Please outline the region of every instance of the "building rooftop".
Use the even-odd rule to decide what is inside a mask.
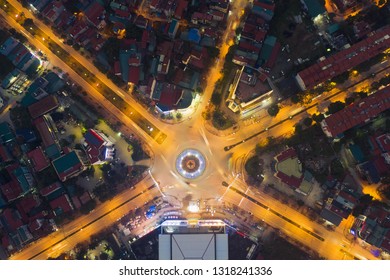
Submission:
[[[37,172],[41,171],[46,168],[50,165],[50,161],[48,160],[43,152],[42,148],[40,146],[26,154],[28,158],[29,158],[32,163],[33,167],[36,173]]]
[[[183,260],[187,259],[196,260],[228,260],[228,236],[225,232],[225,224],[219,220],[207,220],[192,222],[185,220],[167,220],[161,226],[161,233],[159,236],[159,260]]]
[[[275,167],[276,172],[275,175],[280,181],[286,184],[293,189],[298,192],[306,195],[310,192],[313,186],[313,177],[309,171],[303,171],[302,164],[300,161],[294,148],[288,148],[275,157],[276,162]]]
[[[369,96],[364,98],[357,102],[355,102],[341,110],[331,115],[326,118],[321,122],[321,126],[325,134],[329,137],[336,137],[341,134],[347,130],[359,125],[363,124],[369,121],[376,116],[382,112],[390,108],[390,85],[384,88]]]
[[[11,127],[8,122],[4,122],[0,123],[0,140],[2,143],[6,143],[15,139],[15,136],[11,128]]]
[[[51,201],[50,202],[50,206],[54,212],[56,216],[72,211],[74,209],[69,198],[67,194],[63,194],[63,195]]]
[[[67,178],[72,176],[82,170],[83,166],[83,165],[76,152],[74,151],[71,152],[60,157],[52,161],[53,167],[54,167],[57,174],[61,181],[65,181]]]
[[[57,99],[54,95],[50,95],[46,97],[45,97],[37,102],[29,106],[28,105],[28,110],[32,118],[35,119],[55,109],[59,106],[59,103]]]
[[[51,129],[50,129],[48,124],[44,117],[45,116],[41,117],[40,117],[35,120],[34,119],[34,124],[40,135],[41,139],[43,143],[43,147],[46,148],[56,143],[55,138],[56,140],[55,132]]]
[[[359,42],[346,49],[344,49],[316,63],[302,71],[299,72],[296,77],[298,83],[303,90],[312,88],[326,81],[339,75],[386,50],[390,45],[390,26],[387,26],[379,30],[378,30],[371,36],[366,39]]]

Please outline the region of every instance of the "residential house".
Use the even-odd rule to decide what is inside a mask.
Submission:
[[[376,31],[370,36],[364,40],[361,41],[326,58],[321,58],[318,62],[307,68],[299,72],[295,77],[298,84],[302,90],[311,89],[318,85],[343,73],[379,54],[387,49],[390,44],[390,25]]]
[[[15,135],[9,123],[7,122],[1,122],[0,125],[0,142],[1,144],[5,144],[15,140]]]
[[[38,147],[31,151],[27,153],[27,156],[29,160],[31,163],[32,167],[35,172],[39,172],[45,169],[45,168],[49,167],[50,163],[50,162],[44,153],[41,147],[39,145]]]
[[[59,144],[59,140],[56,134],[57,130],[53,121],[49,115],[45,115],[41,117],[40,117],[33,121],[33,123],[35,126],[37,130],[40,135],[45,153],[50,159],[54,159],[60,156],[61,148]]]
[[[50,95],[43,98],[37,102],[29,106],[28,105],[28,110],[32,118],[35,119],[54,110],[55,109],[59,106],[59,103],[57,97],[53,95]]]
[[[0,175],[0,189],[3,195],[6,199],[9,202],[13,201],[31,191],[34,184],[34,180],[30,172],[27,167],[21,166],[19,164],[15,163],[4,168]]]
[[[321,123],[322,131],[329,137],[340,137],[346,131],[356,126],[361,125],[368,122],[374,118],[379,114],[384,111],[390,109],[390,85],[373,94],[360,100],[333,114],[324,119]]]
[[[105,17],[106,11],[104,7],[97,1],[93,1],[87,8],[84,13],[89,23],[98,29],[103,29],[106,25]]]
[[[49,202],[51,209],[52,209],[55,216],[58,216],[62,214],[65,214],[74,210],[74,207],[68,195],[66,194],[64,194],[54,199]]]
[[[85,151],[91,164],[95,165],[96,164],[102,164],[109,161],[113,160],[115,153],[114,144],[109,140],[107,136],[101,132],[91,129],[89,129],[85,135],[83,145]]]
[[[328,198],[320,214],[320,216],[337,227],[343,219],[347,219],[356,205],[358,204],[358,199],[353,195],[347,191],[343,190],[338,190]]]
[[[52,164],[60,180],[63,182],[72,177],[76,176],[86,169],[83,163],[78,155],[76,151],[72,151],[52,161]]]
[[[356,218],[352,227],[350,231],[353,235],[359,238],[367,243],[385,251],[385,252],[390,253],[390,212],[382,206],[378,206],[372,205],[361,215]]]
[[[242,66],[236,73],[232,83],[229,88],[229,94],[226,100],[228,104],[228,108],[235,112],[239,112],[242,114],[246,114],[267,103],[272,97],[273,91],[267,80],[263,81],[260,78],[260,72],[252,67],[246,66]]]
[[[65,10],[65,6],[63,5],[62,1],[54,1],[50,3],[49,3],[42,12],[41,14],[46,18],[52,23],[54,23]]]

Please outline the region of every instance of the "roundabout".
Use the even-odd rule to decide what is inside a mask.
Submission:
[[[179,174],[183,177],[187,179],[195,179],[199,177],[204,173],[206,165],[206,161],[204,155],[199,151],[195,149],[186,149],[180,153],[176,160],[176,169]]]

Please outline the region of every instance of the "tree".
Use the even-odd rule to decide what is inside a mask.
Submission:
[[[68,137],[69,140],[72,144],[76,139],[76,135],[74,134],[70,134]]]
[[[330,167],[331,173],[331,175],[335,177],[340,180],[344,178],[344,172],[345,174],[344,168],[342,164],[339,159],[334,159],[331,163]]]
[[[349,71],[345,72],[337,76],[332,79],[332,82],[335,82],[337,84],[342,84],[348,80],[349,78],[349,72],[347,72]]]
[[[302,133],[303,130],[302,125],[298,124],[295,125],[295,129],[294,133],[297,135],[301,133]]]
[[[297,104],[301,102],[301,96],[298,94],[296,94],[291,97],[291,102],[294,102],[292,103]]]
[[[115,60],[117,60],[119,57],[119,52],[121,43],[120,40],[115,37],[111,37],[109,38],[108,38],[103,46],[102,50],[106,55],[111,65],[112,64],[113,64]]]
[[[345,104],[348,105],[352,104],[355,100],[355,98],[351,96],[349,98],[348,96],[345,100]]]
[[[138,42],[141,39],[142,35],[143,32],[141,28],[132,23],[129,23],[126,27],[126,38],[133,38],[137,40]]]
[[[217,92],[213,92],[212,96],[211,97],[211,102],[214,106],[218,106],[221,102],[222,100],[222,96],[221,94]]]
[[[312,125],[313,119],[309,117],[305,118],[303,122],[306,127],[310,127]]]
[[[271,105],[268,109],[267,111],[269,115],[274,117],[278,114],[279,110],[279,108],[278,104],[273,104],[275,105]]]
[[[376,81],[372,83],[371,86],[371,90],[375,91],[378,90],[381,85],[379,82]]]
[[[28,18],[26,18],[23,23],[23,26],[27,29],[31,27],[33,27],[34,24],[32,19]]]
[[[313,113],[312,118],[316,123],[320,123],[321,121],[325,119],[324,115],[320,113],[321,114],[316,115],[318,114],[314,114]]]
[[[182,119],[182,115],[179,111],[177,114],[176,112],[176,117],[178,120]]]
[[[9,73],[14,69],[14,67],[12,63],[7,57],[2,54],[0,54],[0,66],[1,64],[0,71],[0,78],[1,80]]]
[[[345,108],[345,103],[344,103],[340,101],[338,101],[331,103],[328,107],[328,114],[333,114],[339,111],[340,111]]]
[[[211,60],[213,60],[218,57],[220,52],[219,48],[213,47],[208,47],[207,50],[209,56]]]

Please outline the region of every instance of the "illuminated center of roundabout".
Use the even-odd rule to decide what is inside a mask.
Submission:
[[[179,174],[185,178],[188,179],[195,179],[202,175],[205,169],[206,165],[206,161],[204,156],[198,150],[194,149],[187,149],[182,152],[179,155],[176,160],[176,168]]]

